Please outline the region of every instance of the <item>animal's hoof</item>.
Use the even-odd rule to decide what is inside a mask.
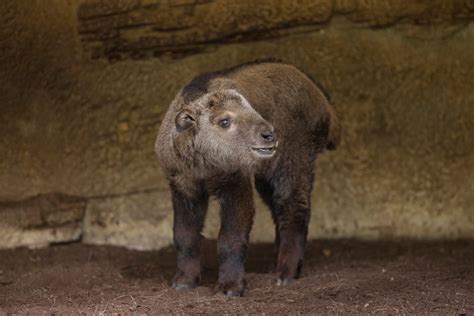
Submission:
[[[241,297],[243,294],[243,290],[241,291],[236,291],[230,290],[232,291],[224,291],[224,294],[229,297]]]
[[[285,286],[290,284],[296,279],[290,278],[281,278],[279,277],[276,282],[277,285],[280,286]]]
[[[245,281],[241,282],[230,282],[220,283],[217,289],[225,295],[231,297],[238,297],[243,296],[244,291],[245,287]]]
[[[179,270],[175,275],[172,281],[172,288],[176,289],[177,290],[181,290],[192,289],[196,287],[198,282],[199,282],[199,276],[187,275],[183,273]]]
[[[196,286],[195,284],[181,283],[174,282],[171,287],[177,290],[185,290],[195,288]]]

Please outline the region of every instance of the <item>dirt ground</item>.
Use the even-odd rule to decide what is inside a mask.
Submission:
[[[0,314],[14,313],[99,314],[104,313],[135,314],[225,314],[349,314],[415,314],[474,315],[474,241],[446,242],[372,242],[342,241],[315,241],[308,244],[303,278],[288,286],[279,288],[274,281],[272,244],[251,244],[247,262],[247,272],[248,289],[243,298],[230,298],[214,293],[214,284],[217,279],[215,242],[210,241],[205,244],[204,272],[201,286],[193,290],[177,292],[168,286],[175,267],[174,251],[172,247],[157,252],[138,252],[120,248],[91,246],[80,244],[59,245],[44,249],[35,250],[21,249],[0,251]]]

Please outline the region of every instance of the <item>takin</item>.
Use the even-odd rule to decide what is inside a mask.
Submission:
[[[201,262],[200,258],[202,231],[210,196],[219,201],[221,225],[217,243],[219,266],[218,289],[230,296],[241,296],[245,290],[244,265],[250,232],[254,217],[253,188],[257,191],[271,211],[276,228],[275,246],[278,252],[276,270],[278,276],[277,284],[284,285],[299,277],[301,271],[311,209],[311,194],[314,176],[314,163],[317,156],[327,149],[335,149],[340,140],[340,127],[334,110],[325,91],[305,74],[292,65],[275,61],[255,61],[220,71],[205,73],[197,76],[181,89],[171,104],[161,125],[155,146],[155,152],[170,185],[174,214],[173,237],[177,255],[177,271],[173,280],[173,288],[182,289],[195,287],[200,278]]]

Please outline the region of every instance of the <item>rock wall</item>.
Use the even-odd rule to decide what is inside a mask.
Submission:
[[[443,238],[450,239],[474,237],[474,75],[474,1],[365,1],[343,0],[300,1],[150,0],[90,1],[24,1],[6,0],[0,2],[0,188],[0,247],[33,246],[79,239],[89,243],[121,245],[141,249],[155,249],[171,243],[171,215],[168,189],[153,153],[154,138],[166,108],[180,87],[199,72],[213,70],[258,58],[272,56],[293,63],[318,79],[330,92],[343,122],[343,143],[337,151],[324,154],[318,162],[310,234],[310,238]],[[252,235],[252,240],[272,240],[273,226],[269,214],[257,199],[259,207]],[[35,227],[35,215],[64,212],[64,219]],[[219,227],[214,204],[206,226],[206,236],[215,236]]]

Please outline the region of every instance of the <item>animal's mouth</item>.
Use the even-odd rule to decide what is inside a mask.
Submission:
[[[256,146],[252,147],[252,150],[256,153],[261,156],[265,156],[267,157],[272,156],[275,154],[277,147],[278,143],[275,144],[270,146]]]

